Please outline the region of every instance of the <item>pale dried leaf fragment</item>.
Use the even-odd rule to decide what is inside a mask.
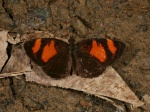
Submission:
[[[27,67],[27,62],[28,64],[29,60],[25,53],[21,48],[17,47],[13,50],[12,49],[12,53],[10,58],[7,63],[3,69],[3,72],[1,73],[13,73],[23,71],[29,71],[31,69],[29,65]]]
[[[0,70],[1,70],[5,63],[8,58],[7,53],[7,45],[8,47],[7,38],[7,31],[0,31]]]
[[[145,103],[146,104],[142,107],[148,112],[150,109],[150,96],[146,94],[143,96],[143,99]]]

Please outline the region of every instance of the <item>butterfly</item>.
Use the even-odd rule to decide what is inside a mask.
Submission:
[[[36,65],[41,67],[44,72],[49,76],[56,79],[63,78],[70,75],[74,72],[79,76],[86,78],[91,78],[96,77],[100,75],[105,71],[106,67],[111,65],[113,64],[115,60],[119,58],[123,52],[125,45],[123,42],[111,39],[95,38],[83,40],[76,43],[74,38],[69,38],[68,43],[64,41],[54,38],[38,38],[36,39],[32,39],[24,43],[24,47],[25,51],[28,56]]]

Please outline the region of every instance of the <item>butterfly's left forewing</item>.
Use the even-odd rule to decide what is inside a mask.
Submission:
[[[24,48],[26,52],[26,53],[31,60],[36,64],[41,67],[46,74],[54,78],[58,78],[67,77],[65,76],[69,75],[70,69],[71,69],[69,63],[70,65],[69,54],[69,45],[67,43],[57,39],[51,38],[39,38],[37,39],[30,40],[26,42],[25,41]]]

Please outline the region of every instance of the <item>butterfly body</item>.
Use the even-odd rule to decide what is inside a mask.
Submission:
[[[53,38],[37,38],[39,39],[34,39],[27,41],[24,45],[24,46],[26,53],[31,60],[36,64],[41,67],[44,72],[49,76],[53,78],[63,78],[67,76],[72,74],[72,70],[73,71],[79,76],[87,78],[97,77],[98,76],[104,72],[107,66],[111,65],[114,61],[120,57],[122,53],[125,46],[122,42],[109,39],[96,39],[98,38],[84,40],[76,43],[74,39],[69,39],[68,43],[65,42],[61,40]]]

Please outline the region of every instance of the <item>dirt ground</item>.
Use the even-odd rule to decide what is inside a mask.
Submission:
[[[124,52],[122,56],[113,66],[141,101],[144,94],[150,95],[150,36],[149,38],[150,32],[150,0],[0,0],[0,30],[9,30],[9,32],[25,33],[35,31],[35,30],[42,31],[48,31],[58,37],[63,38],[68,38],[71,36],[84,39],[86,38],[95,37],[110,38],[119,40],[125,43],[126,47]],[[0,112],[21,112],[19,111],[28,112],[95,112],[120,112],[122,111],[112,105],[108,102],[99,98],[80,92],[71,90],[67,90],[59,88],[53,87],[48,87],[34,83],[25,82],[23,76],[18,78],[12,77],[10,78],[0,79]],[[124,103],[127,111],[132,112],[146,112],[150,111],[145,109],[141,107],[130,111],[128,104]],[[11,55],[9,52],[8,54],[10,57]]]

